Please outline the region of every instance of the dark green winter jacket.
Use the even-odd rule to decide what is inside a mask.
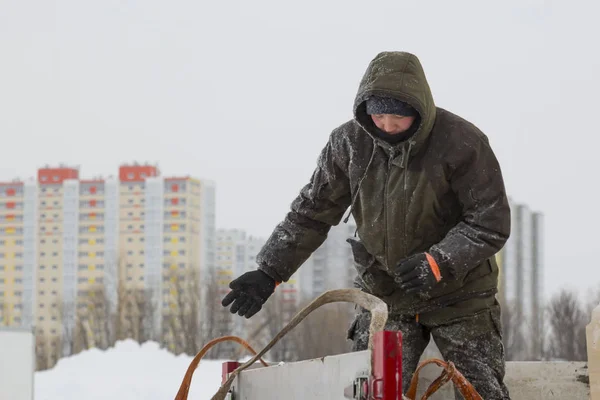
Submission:
[[[504,245],[510,233],[510,211],[500,167],[485,135],[473,124],[450,112],[436,106],[420,62],[416,56],[402,52],[384,52],[377,55],[369,65],[360,83],[354,104],[354,118],[333,130],[318,159],[317,166],[308,184],[303,187],[285,218],[276,228],[257,257],[258,267],[278,281],[286,281],[324,241],[331,226],[339,224],[349,207],[357,225],[358,238],[350,239],[358,271],[357,286],[387,301],[391,312],[412,315],[429,311],[466,299],[488,296],[497,292],[498,269],[494,256]],[[413,136],[396,145],[390,145],[374,134],[374,125],[365,110],[365,100],[371,95],[392,96],[411,104],[421,115],[420,126]],[[396,265],[405,257],[427,250],[439,264],[443,279],[426,295],[406,294],[396,286],[391,275]]]

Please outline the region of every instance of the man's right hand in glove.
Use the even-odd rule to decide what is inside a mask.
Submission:
[[[273,293],[276,286],[276,281],[262,271],[256,270],[245,273],[238,278],[232,281],[228,286],[233,290],[225,296],[222,301],[222,306],[227,307],[233,302],[229,312],[249,318],[261,310],[262,306]]]

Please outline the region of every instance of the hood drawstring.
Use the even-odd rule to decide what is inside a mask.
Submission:
[[[373,162],[376,150],[377,145],[374,140],[373,143],[373,147],[369,161],[362,176],[359,181],[356,192],[355,193],[352,199],[350,207],[348,214],[342,222],[347,223],[351,215],[353,210],[354,204],[360,191],[362,184],[372,163]]]
[[[356,192],[354,194],[351,202],[349,211],[346,217],[344,218],[343,223],[347,223],[352,213],[354,205],[361,188],[363,181],[366,177],[368,171],[374,159],[377,144],[373,140],[373,149],[368,163],[363,174],[358,183]],[[409,143],[408,149],[404,146],[402,147],[403,151],[403,158],[402,163],[404,168],[406,169],[408,165],[409,156],[413,145],[416,143],[412,139]]]
[[[402,159],[403,168],[406,169],[408,165],[409,156],[413,145],[415,144],[415,142],[411,140],[409,143],[408,149],[406,151],[406,147],[403,147],[403,161]]]

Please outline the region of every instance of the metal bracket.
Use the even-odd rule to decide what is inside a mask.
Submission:
[[[344,398],[358,400],[368,400],[369,390],[369,376],[360,376],[354,379],[352,384],[344,389]]]

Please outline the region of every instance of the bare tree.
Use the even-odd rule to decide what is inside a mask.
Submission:
[[[589,320],[578,299],[576,293],[572,291],[563,290],[552,297],[548,309],[548,322],[551,329],[551,334],[548,346],[548,354],[551,358],[572,361],[579,361],[587,359],[585,327]]]
[[[112,330],[113,318],[111,318],[107,294],[103,284],[98,284],[89,288],[88,293],[85,299],[80,299],[80,303],[83,307],[78,309],[75,330],[75,336],[74,340],[75,352],[94,347],[105,349],[112,345],[110,338],[110,333]]]
[[[50,340],[47,335],[37,334],[36,337],[35,345],[36,367],[36,371],[40,371],[45,370],[52,367],[51,363],[51,359],[49,354],[50,346]]]
[[[275,292],[264,305],[262,310],[253,318],[252,325],[261,329],[257,330],[255,339],[260,348],[267,344],[289,321],[296,313],[299,309],[296,303],[285,298],[285,294],[281,291],[277,290]],[[274,361],[292,361],[298,359],[296,351],[296,343],[291,333],[279,341],[268,353],[268,358]]]
[[[59,347],[57,360],[63,356],[68,356],[74,354],[75,342],[75,301],[73,300],[66,301],[57,295],[56,303],[59,307],[53,308],[52,316],[53,320],[61,321],[61,335],[58,341],[60,345],[55,346]]]
[[[126,283],[130,277],[128,273],[127,264],[127,258],[123,248],[117,260],[118,267],[117,270],[117,302],[115,315],[111,318],[114,319],[114,334],[115,340],[121,340],[130,338],[140,343],[156,338],[158,332],[155,331],[154,319],[157,312],[161,312],[162,300],[158,304],[153,304],[152,299],[153,294],[151,290],[140,285]],[[156,295],[162,297],[162,292]]]
[[[240,334],[236,329],[236,318],[242,318],[233,315],[225,308],[221,306],[221,300],[223,292],[223,285],[222,278],[214,268],[210,268],[206,274],[202,278],[200,288],[200,296],[197,301],[202,305],[199,311],[200,315],[199,321],[201,329],[200,341],[201,346],[213,339],[222,336],[235,334],[236,335]],[[234,357],[237,345],[231,343],[225,342],[217,345],[207,354],[207,358],[230,358]]]
[[[121,279],[118,284],[117,291],[118,302],[116,315],[114,317],[115,331],[117,340],[122,340],[127,338],[131,338],[139,343],[142,343],[156,336],[153,322],[156,312],[162,312],[152,304],[151,297],[152,293],[147,289],[139,287],[128,287]]]
[[[169,293],[169,310],[165,317],[165,342],[175,353],[185,353],[189,355],[195,355],[201,345],[201,336],[200,311],[201,303],[199,279],[199,273],[197,269],[189,268],[182,273],[175,270],[170,271],[168,282],[166,288]]]
[[[506,351],[506,360],[510,361],[523,360],[526,358],[527,347],[523,330],[523,316],[518,306],[514,303],[508,303],[503,306],[502,313],[502,320],[503,340]]]
[[[0,297],[0,326],[4,325],[5,326],[9,326],[10,324],[11,316],[10,309],[10,303],[6,302],[4,297]]]
[[[347,338],[347,329],[351,321],[352,316],[350,312],[351,307],[347,304],[334,303],[326,305],[316,310],[312,313],[299,325],[294,330],[291,337],[294,342],[295,354],[295,358],[303,360],[345,353],[351,351],[351,345]]]

